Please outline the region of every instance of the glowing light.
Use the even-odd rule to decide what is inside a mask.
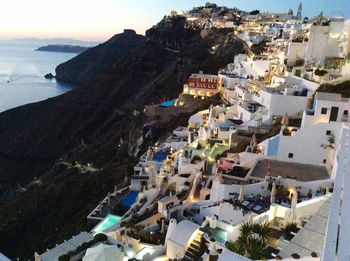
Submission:
[[[233,226],[228,226],[227,231],[229,232],[233,232],[234,230]]]

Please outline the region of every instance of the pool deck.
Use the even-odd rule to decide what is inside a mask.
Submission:
[[[108,195],[102,200],[103,206],[102,213],[99,212],[99,205],[97,205],[93,211],[87,216],[87,219],[96,220],[103,220],[108,214],[112,214],[111,212],[114,206],[121,203],[128,194],[130,191],[128,187],[120,190],[114,195],[114,192],[111,196],[110,200],[110,204],[108,206]]]

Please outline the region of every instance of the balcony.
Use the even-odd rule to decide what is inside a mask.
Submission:
[[[262,105],[258,103],[253,102],[253,103],[248,102],[250,103],[241,102],[239,105],[241,108],[249,112],[250,113],[255,113],[261,106],[262,108]]]

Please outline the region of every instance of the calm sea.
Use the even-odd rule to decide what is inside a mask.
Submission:
[[[55,80],[48,80],[43,77],[48,73],[54,73],[55,67],[61,63],[73,58],[76,54],[59,53],[49,52],[39,52],[33,50],[46,44],[41,43],[14,41],[0,41],[0,112],[22,105],[39,101],[62,94],[70,90],[70,86],[57,83]]]

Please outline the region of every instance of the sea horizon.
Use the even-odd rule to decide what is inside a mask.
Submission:
[[[54,79],[45,79],[45,75],[49,73],[54,74],[56,66],[71,59],[78,54],[51,52],[39,52],[34,50],[39,47],[45,45],[45,41],[23,41],[15,42],[8,40],[0,40],[0,113],[26,104],[37,102],[63,94],[70,90],[72,86],[58,82]]]

